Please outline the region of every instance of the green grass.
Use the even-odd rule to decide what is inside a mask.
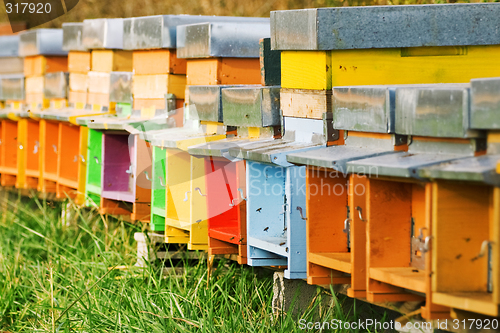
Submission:
[[[356,320],[356,314],[345,314],[341,307],[342,299],[338,298],[333,306],[325,306],[321,299],[327,294],[321,291],[302,316],[282,315],[272,318],[272,272],[239,265],[229,261],[216,261],[216,267],[209,281],[207,279],[207,266],[204,260],[184,268],[182,275],[163,275],[163,269],[157,265],[140,269],[133,266],[136,260],[133,236],[141,227],[101,216],[94,210],[78,210],[71,224],[65,225],[61,220],[62,205],[44,202],[35,198],[12,200],[12,194],[6,211],[1,212],[0,221],[0,331],[15,332],[288,332],[299,331],[298,320],[302,318],[309,320],[319,313],[320,319],[330,320],[334,318]],[[127,266],[127,269],[109,269],[116,266]]]

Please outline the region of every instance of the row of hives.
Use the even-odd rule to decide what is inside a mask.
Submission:
[[[500,134],[500,75],[499,4],[340,8],[272,12],[271,19],[163,15],[128,19],[99,19],[63,25],[63,30],[34,30],[0,39],[0,96],[3,101],[0,153],[1,186],[13,186],[71,198],[81,205],[98,206],[103,214],[121,215],[146,223],[169,244],[187,244],[188,250],[207,250],[211,255],[232,254],[240,264],[284,267],[287,279],[306,279],[311,285],[350,284],[348,295],[374,302],[422,301],[421,315],[427,319],[445,318],[458,311],[500,316],[500,178],[496,173]]]

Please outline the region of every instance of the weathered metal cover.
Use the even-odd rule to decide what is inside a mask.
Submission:
[[[472,137],[476,135],[469,130],[469,84],[453,84],[451,85],[441,84],[419,87],[396,88],[396,111],[395,109],[396,126],[395,130],[397,134],[438,137],[446,137],[457,138]]]
[[[354,160],[377,156],[394,153],[392,146],[387,149],[370,149],[363,147],[337,146],[331,146],[304,152],[288,154],[287,157],[287,161],[294,164],[315,166],[318,167],[333,169],[343,173],[348,173],[347,163]]]
[[[432,153],[426,154],[427,153],[414,154],[407,152],[396,152],[391,154],[352,161],[347,163],[347,168],[352,172],[366,175],[371,177],[386,176],[410,178],[421,178],[422,176],[418,173],[418,169],[435,164],[445,162],[465,157],[464,155],[443,153],[443,154]]]
[[[67,51],[62,50],[63,33],[62,29],[37,29],[33,30],[30,30],[20,33],[19,56],[24,57],[38,55],[67,55]]]
[[[270,31],[269,23],[265,22],[237,23],[230,22],[228,23],[204,23],[188,25],[182,25],[177,28],[177,58],[230,57],[259,58],[259,39],[269,37]]]
[[[53,73],[48,73],[44,75],[44,97],[49,99],[56,98],[67,98],[68,92],[68,80],[69,76],[68,73],[62,72],[51,72]]]
[[[124,19],[124,49],[130,50],[143,49],[172,48],[177,48],[176,40],[177,26],[190,24],[212,22],[269,22],[269,18],[252,18],[213,16],[179,15],[158,15],[154,16],[137,17]]]
[[[229,126],[256,127],[263,127],[280,125],[280,87],[274,86],[265,87],[259,86],[251,86],[247,87],[242,87],[226,88],[222,89],[222,106],[224,125]]]
[[[132,103],[133,100],[132,95],[132,72],[110,72],[110,85],[109,98],[110,102],[125,103]]]
[[[348,49],[386,48],[433,46],[483,45],[500,44],[500,36],[498,32],[500,28],[500,4],[492,3],[458,4],[451,4],[344,7],[275,11],[271,11],[271,41],[273,49],[282,50],[325,50]]]
[[[9,74],[5,75],[0,75],[0,99],[5,100],[24,100],[25,89],[24,78],[24,74]]]
[[[223,118],[221,94],[222,89],[229,86],[219,85],[209,85],[203,86],[189,86],[189,102],[190,108],[195,107],[198,114],[198,119],[204,121],[222,122]]]
[[[82,40],[83,34],[83,27],[84,25],[82,21],[77,23],[62,23],[63,37],[63,44],[62,48],[66,51],[85,51],[88,49],[83,46]]]
[[[229,148],[229,155],[236,158],[240,158],[283,166],[291,166],[292,164],[286,160],[286,156],[292,152],[296,152],[323,147],[326,142],[323,135],[323,120],[298,118],[284,117],[284,123],[286,127],[285,136],[281,139],[269,141],[256,142],[240,147]]]
[[[500,78],[485,78],[483,79],[475,79],[471,80],[471,112],[470,116],[471,128],[476,129],[500,129]]]
[[[87,19],[83,21],[83,32],[82,43],[85,48],[90,49],[123,49],[123,18],[115,18],[113,19]]]
[[[257,142],[271,142],[275,139],[271,138],[258,139],[238,138],[226,138],[228,139],[219,140],[192,146],[188,148],[188,152],[192,155],[203,156],[224,157],[230,160],[235,160],[236,158],[230,156],[228,152],[231,149],[240,147],[243,148],[248,145],[253,144]]]
[[[435,179],[460,180],[473,181],[482,182],[497,186],[500,186],[500,175],[496,171],[497,164],[500,159],[500,155],[483,155],[485,156],[463,158],[423,168],[418,172],[424,177]]]
[[[4,36],[0,36],[0,57],[17,57],[18,55],[20,39],[19,35],[6,35]]]
[[[335,129],[384,133],[394,133],[395,101],[395,87],[391,86],[357,86],[353,87],[334,87],[332,93],[333,123]]]
[[[24,59],[20,57],[0,57],[0,74],[6,74],[23,73],[24,71]]]

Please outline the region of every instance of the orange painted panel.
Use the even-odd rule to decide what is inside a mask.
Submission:
[[[75,73],[88,73],[91,68],[91,52],[73,51],[69,51],[68,54],[68,71]]]
[[[43,75],[46,73],[63,71],[64,72],[68,71],[68,58],[64,56],[45,56],[37,55],[37,56],[24,57],[24,73],[26,77],[32,76]]]
[[[134,73],[139,75],[146,74],[186,74],[186,59],[180,59],[176,57],[176,49],[163,49],[161,50],[141,50],[133,51],[133,65]]]
[[[260,62],[258,58],[211,58],[207,59],[188,59],[186,72],[187,76],[187,85],[205,85],[228,84],[260,84]]]

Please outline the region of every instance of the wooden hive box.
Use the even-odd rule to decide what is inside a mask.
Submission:
[[[322,148],[310,151],[289,154],[286,160],[294,164],[307,166],[306,183],[307,209],[307,280],[309,284],[351,284],[347,292],[350,297],[365,297],[366,283],[366,222],[359,217],[366,211],[365,199],[366,177],[348,173],[347,162],[368,157],[388,154],[407,148],[405,139],[394,136],[394,99],[390,98],[394,91],[394,87],[384,86],[367,86],[365,87],[348,87],[334,88],[331,96],[333,108],[329,114],[337,130],[344,131],[345,144]],[[370,103],[366,101],[378,101]]]
[[[367,299],[372,302],[385,301],[393,302],[415,300],[418,295],[405,292],[404,289],[413,290],[426,298],[426,305],[423,309],[423,315],[430,319],[449,317],[447,309],[434,305],[430,281],[431,272],[432,252],[425,244],[429,242],[436,221],[430,217],[434,202],[432,186],[420,173],[419,168],[477,154],[481,149],[481,139],[477,139],[478,133],[470,130],[469,125],[462,118],[468,118],[469,110],[468,100],[469,96],[468,88],[462,85],[436,86],[396,88],[396,101],[395,132],[402,135],[412,135],[412,141],[407,152],[400,152],[380,157],[372,157],[347,163],[355,173],[370,171],[366,191],[366,214],[362,214],[367,221]],[[443,98],[450,99],[450,103],[442,103]]]
[[[480,314],[498,318],[500,301],[498,289],[498,257],[499,195],[500,175],[496,172],[499,158],[499,125],[497,119],[498,102],[492,97],[500,93],[500,81],[496,79],[477,79],[471,81],[470,127],[487,131],[487,150],[485,155],[460,159],[422,169],[423,176],[430,178],[431,204],[432,233],[431,250],[433,275],[430,277],[432,289],[432,301],[440,306],[453,308],[458,312],[466,310],[470,317]]]

